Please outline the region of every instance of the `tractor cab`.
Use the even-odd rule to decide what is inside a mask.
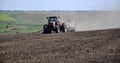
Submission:
[[[53,22],[57,23],[58,22],[58,18],[59,18],[61,17],[53,16],[49,16],[51,17],[47,17],[48,21],[48,23],[52,23]]]
[[[48,21],[51,22],[57,22],[58,21],[57,17],[49,17]]]

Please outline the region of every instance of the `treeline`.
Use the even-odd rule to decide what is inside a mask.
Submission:
[[[85,11],[83,10],[0,10],[0,12],[70,12],[79,11],[77,12],[81,11]]]

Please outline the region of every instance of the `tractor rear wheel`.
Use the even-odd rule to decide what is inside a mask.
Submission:
[[[43,33],[51,33],[51,31],[46,23],[45,25],[44,23]]]

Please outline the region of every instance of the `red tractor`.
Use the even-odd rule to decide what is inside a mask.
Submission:
[[[66,27],[65,23],[61,23],[58,19],[61,17],[53,16],[49,16],[48,18],[47,16],[48,22],[47,24],[44,24],[43,31],[43,33],[47,33],[56,32],[57,33],[62,32],[66,32]]]

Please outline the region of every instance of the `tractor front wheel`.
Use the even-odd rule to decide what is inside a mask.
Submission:
[[[66,26],[64,22],[61,27],[61,31],[64,32],[66,32]]]
[[[59,33],[60,31],[59,26],[57,26],[56,29],[56,33]]]

